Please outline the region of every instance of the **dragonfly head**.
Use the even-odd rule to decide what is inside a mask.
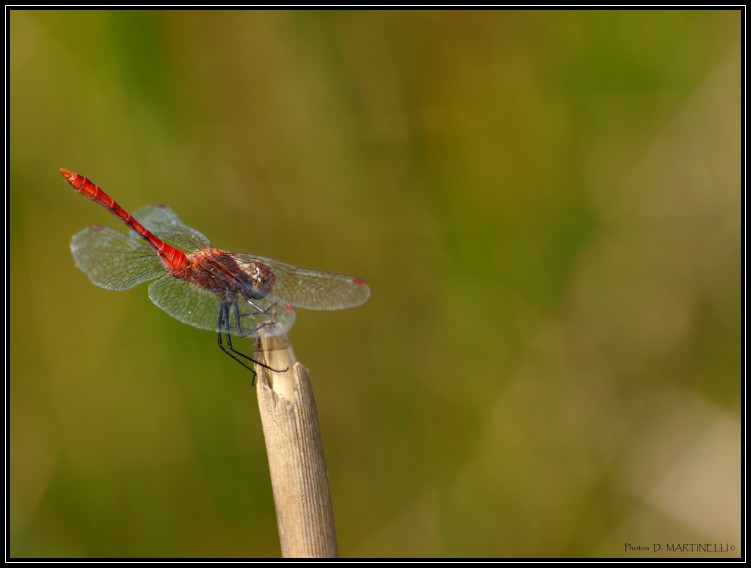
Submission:
[[[243,295],[249,300],[259,299],[265,297],[273,288],[275,281],[275,276],[272,270],[266,265],[256,262],[238,263],[244,275],[243,282]]]

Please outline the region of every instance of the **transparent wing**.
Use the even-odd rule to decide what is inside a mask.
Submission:
[[[171,245],[181,249],[185,252],[190,252],[210,247],[210,240],[198,231],[184,224],[170,207],[162,204],[144,206],[133,213],[133,217],[154,234]],[[130,238],[137,239],[142,238],[136,233],[130,230]]]
[[[275,276],[275,282],[270,292],[269,296],[297,307],[314,310],[332,310],[343,309],[357,306],[367,301],[370,295],[370,290],[366,282],[356,277],[340,274],[299,268],[295,266],[264,257],[242,254],[231,254],[233,258],[240,264],[247,263],[261,263],[271,268]]]
[[[142,282],[154,279],[164,274],[166,269],[155,252],[141,239],[135,240],[122,233],[107,227],[93,226],[74,235],[71,241],[71,250],[75,263],[90,279],[93,283],[103,288],[113,290],[125,290],[133,287]]]
[[[182,322],[204,330],[217,331],[221,301],[217,295],[192,282],[167,275],[151,284],[148,290],[152,302],[173,317]],[[233,336],[244,337],[254,335],[259,328],[275,323],[281,326],[280,332],[289,330],[294,323],[295,313],[293,308],[268,297],[254,301],[255,306],[246,301],[240,294],[230,300],[230,330]]]

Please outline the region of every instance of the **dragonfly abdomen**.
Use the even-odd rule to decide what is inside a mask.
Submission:
[[[61,168],[61,173],[74,190],[102,206],[113,214],[145,240],[157,253],[160,259],[167,269],[173,271],[187,267],[188,263],[186,256],[183,252],[167,244],[149,231],[98,186],[95,185],[85,177]]]

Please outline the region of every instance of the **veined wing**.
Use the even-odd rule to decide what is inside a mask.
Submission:
[[[370,290],[366,282],[358,278],[342,274],[305,269],[264,257],[245,254],[231,254],[239,264],[260,263],[272,268],[275,278],[275,282],[268,296],[297,307],[314,310],[334,310],[354,307],[366,302],[370,295]]]
[[[85,229],[74,235],[71,241],[71,251],[76,264],[90,279],[93,283],[105,289],[118,290],[126,290],[146,281],[156,278],[164,274],[166,269],[155,252],[141,239],[136,240],[129,238],[126,234],[107,227],[96,225]]]
[[[196,284],[194,282],[166,275],[153,283],[148,288],[149,296],[153,303],[173,317],[182,322],[204,330],[217,331],[221,302],[219,296]],[[229,324],[232,335],[240,337],[254,336],[260,328],[276,324],[282,327],[277,332],[288,331],[294,323],[295,313],[292,307],[267,297],[255,301],[253,306],[239,294],[230,300],[229,314],[230,318]]]
[[[132,216],[152,233],[169,244],[181,249],[187,253],[210,247],[210,240],[200,232],[184,224],[170,207],[162,204],[144,206],[136,211]],[[130,231],[131,238],[141,238],[136,232]]]

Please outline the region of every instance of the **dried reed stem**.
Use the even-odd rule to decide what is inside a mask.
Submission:
[[[256,365],[258,400],[269,462],[282,554],[283,558],[333,558],[338,556],[332,506],[319,426],[309,371],[296,358],[287,334],[261,337],[254,340],[254,357],[274,369],[287,371],[278,372]]]

